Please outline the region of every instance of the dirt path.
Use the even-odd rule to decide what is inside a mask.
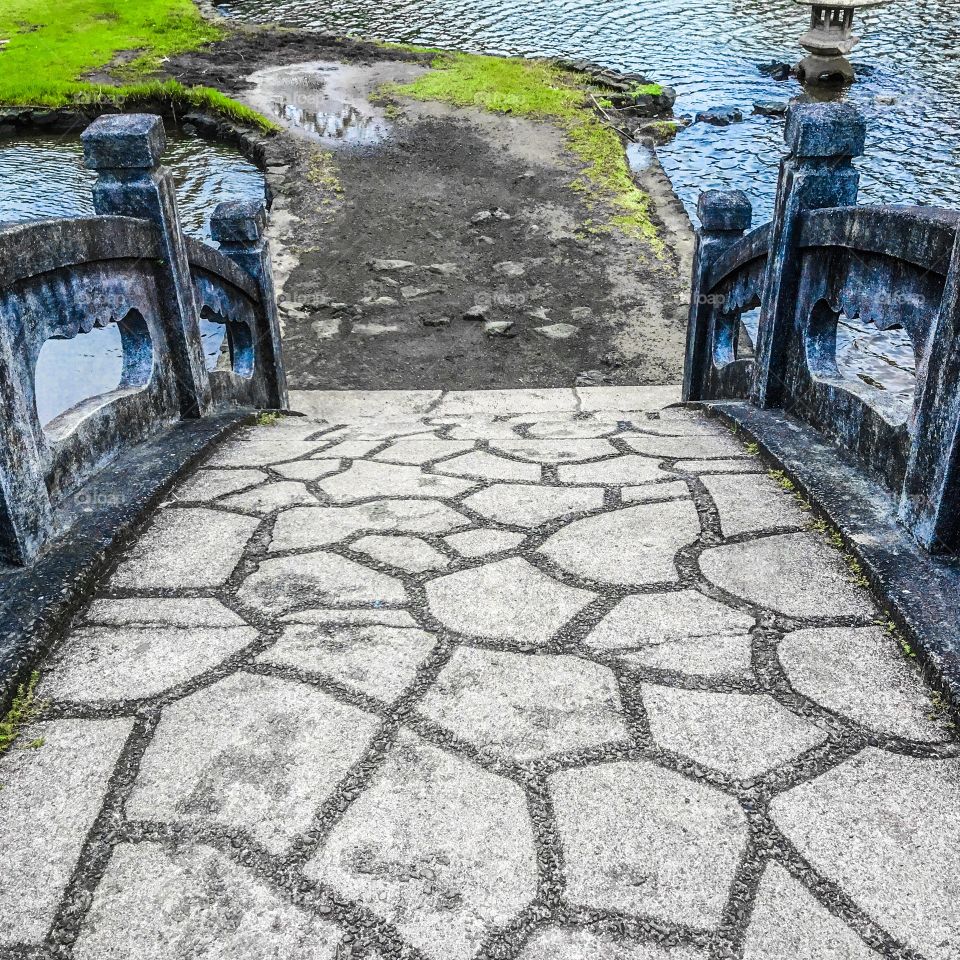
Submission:
[[[647,242],[587,229],[604,216],[569,188],[580,167],[565,148],[560,132],[548,124],[446,106],[402,101],[385,110],[367,99],[385,82],[406,80],[427,68],[423,58],[360,43],[272,31],[241,35],[207,53],[185,57],[171,65],[171,73],[183,80],[216,85],[283,121],[290,131],[278,139],[269,178],[276,197],[272,217],[283,291],[287,367],[294,389],[558,386],[575,383],[671,383],[680,379],[685,324],[689,225],[656,164],[646,175],[667,248],[659,259]]]

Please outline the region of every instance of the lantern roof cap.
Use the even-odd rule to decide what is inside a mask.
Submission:
[[[793,0],[799,4],[809,6],[817,6],[832,9],[840,9],[844,8],[851,9],[859,9],[883,6],[895,1],[893,0]]]

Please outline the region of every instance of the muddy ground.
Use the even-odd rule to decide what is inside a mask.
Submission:
[[[691,240],[689,224],[657,163],[641,177],[654,199],[667,250],[659,259],[647,242],[628,239],[617,231],[593,234],[583,226],[604,216],[568,187],[578,169],[553,126],[478,111],[402,101],[389,108],[367,99],[384,81],[408,79],[427,68],[422,57],[300,31],[245,30],[208,50],[175,59],[167,71],[184,82],[215,86],[284,121],[287,131],[272,144],[267,177],[274,195],[271,226],[282,296],[286,364],[292,389],[563,386],[575,383],[670,383],[681,379]]]

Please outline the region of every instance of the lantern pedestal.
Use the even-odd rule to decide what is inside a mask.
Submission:
[[[847,58],[860,39],[852,33],[855,10],[884,5],[892,0],[795,0],[812,8],[810,29],[800,39],[800,43],[810,54],[797,65],[797,74],[801,82],[807,84],[827,84],[852,83],[855,78],[854,67]]]

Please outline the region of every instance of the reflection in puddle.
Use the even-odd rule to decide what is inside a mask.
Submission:
[[[335,107],[333,101],[328,101],[329,111],[317,113],[279,97],[272,102],[270,114],[292,125],[314,134],[322,139],[338,140],[351,144],[368,144],[380,141],[388,135],[390,128],[387,121],[364,115],[355,107],[345,104]]]
[[[313,138],[319,139],[332,145],[369,146],[382,141],[391,134],[392,124],[383,110],[369,100],[370,95],[384,83],[408,81],[424,70],[416,65],[390,61],[361,66],[325,61],[316,61],[290,66],[263,70],[253,74],[250,79],[254,87],[245,97],[254,108]]]
[[[0,225],[48,218],[93,216],[92,191],[96,175],[84,167],[82,147],[78,137],[35,137],[0,138]],[[265,199],[265,185],[261,172],[233,149],[176,133],[170,136],[163,160],[174,176],[183,227],[188,234],[210,241],[209,220],[216,203],[232,199]],[[44,425],[81,401],[117,388],[123,367],[120,331],[115,323],[69,340],[50,340],[43,346],[35,374],[37,414]],[[204,352],[211,370],[216,366],[224,344],[225,329],[222,324],[200,323]]]

